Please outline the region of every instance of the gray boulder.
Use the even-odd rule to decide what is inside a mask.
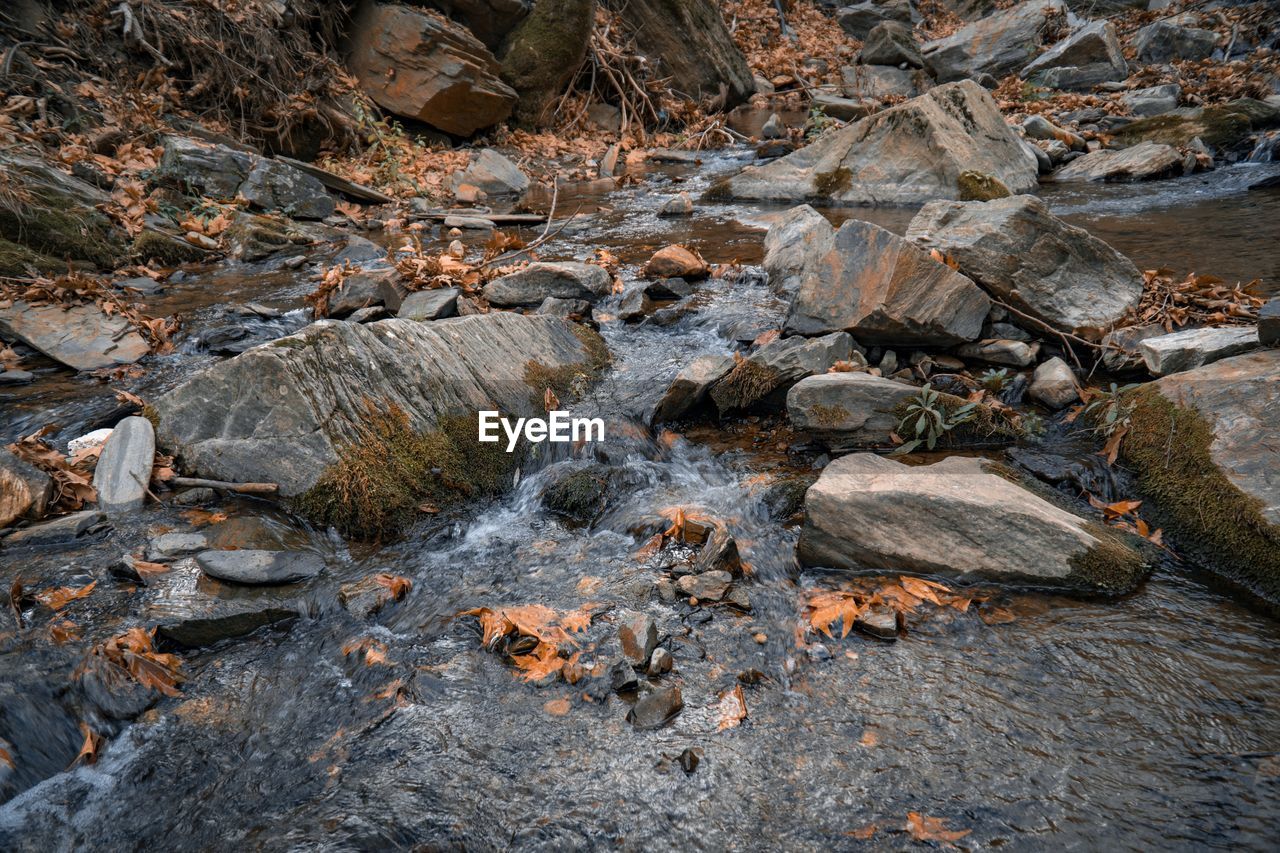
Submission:
[[[831,250],[816,265],[806,271],[792,302],[784,328],[790,334],[817,335],[839,330],[848,331],[864,344],[896,344],[947,345],[972,340],[979,335],[991,302],[970,279],[932,258],[927,252],[884,229],[867,222],[849,220],[835,234]]]
[[[1181,93],[1181,86],[1175,83],[1170,83],[1131,91],[1121,96],[1121,100],[1133,115],[1145,117],[1167,114],[1177,108]]]
[[[1052,28],[1048,26],[1050,18],[1064,18],[1068,10],[1062,0],[1028,0],[1022,3],[971,23],[949,36],[926,43],[922,49],[925,66],[939,82],[944,83],[988,74],[997,79],[1016,73],[1035,59]]]
[[[843,90],[846,96],[853,99],[866,99],[877,100],[889,97],[914,97],[932,86],[932,81],[924,71],[877,65],[855,65],[846,67],[842,70]]]
[[[1028,394],[1031,398],[1053,409],[1060,409],[1079,399],[1077,381],[1069,366],[1060,358],[1055,357],[1040,364],[1035,370]]]
[[[499,306],[528,306],[539,305],[548,297],[594,301],[610,292],[612,281],[608,272],[601,267],[580,262],[535,262],[519,270],[489,282],[484,289],[484,295],[491,304]]]
[[[249,151],[183,137],[169,136],[162,140],[164,149],[156,175],[192,193],[219,199],[242,198],[258,209],[277,211],[302,219],[322,219],[334,213],[335,201],[319,179],[279,160],[265,158]]]
[[[489,195],[520,194],[529,188],[530,180],[510,159],[491,149],[481,149],[455,182],[455,186],[465,184],[477,187]]]
[[[827,372],[838,362],[849,362],[856,367],[865,366],[865,359],[855,350],[852,338],[846,333],[838,332],[813,339],[794,337],[777,340],[763,346],[746,358],[736,362],[733,369],[712,385],[708,393],[721,415],[758,407],[781,407],[785,399],[785,393],[792,385],[806,377]]]
[[[1141,63],[1154,64],[1166,63],[1177,60],[1198,60],[1210,58],[1218,46],[1218,34],[1212,31],[1191,26],[1196,20],[1194,15],[1180,15],[1172,19],[1156,21],[1138,30],[1133,37],[1132,44],[1137,58]]]
[[[894,571],[979,578],[1027,584],[1065,585],[1119,592],[1131,590],[1146,572],[1142,557],[1099,525],[1092,525],[988,469],[984,460],[953,456],[928,466],[910,466],[874,454],[860,453],[839,458],[827,466],[805,497],[805,522],[796,551],[801,565],[841,569]]]
[[[962,358],[1020,367],[1026,367],[1034,363],[1039,351],[1039,344],[1007,339],[986,339],[981,341],[964,344],[956,349],[956,354]]]
[[[1143,340],[1138,347],[1147,368],[1153,375],[1163,376],[1188,370],[1258,348],[1260,344],[1257,328],[1250,326],[1227,326],[1184,330]]]
[[[960,198],[962,173],[974,172],[996,179],[1012,192],[1025,192],[1037,187],[1037,160],[1002,117],[990,95],[976,83],[967,80],[933,88],[925,94],[821,137],[818,141],[766,165],[747,167],[739,174],[720,181],[709,190],[710,196],[785,201],[820,199],[826,204],[913,204],[940,198]]]
[[[324,560],[316,553],[241,549],[237,550],[214,550],[204,551],[196,555],[195,560],[205,574],[217,580],[244,585],[280,585],[298,582],[318,575],[324,569]]]
[[[106,516],[98,510],[84,510],[52,519],[17,530],[2,540],[4,547],[8,548],[29,546],[36,547],[43,547],[70,543],[82,536],[97,531],[106,520]]]
[[[771,224],[764,240],[765,255],[762,265],[767,274],[770,287],[779,294],[790,295],[798,289],[802,280],[812,271],[816,270],[824,257],[830,252],[834,244],[835,230],[824,216],[807,204],[790,209]]]
[[[924,206],[909,225],[906,238],[927,249],[935,249],[957,261],[960,271],[997,298],[1056,329],[1097,340],[1122,319],[1141,299],[1143,280],[1135,265],[1104,242],[1054,216],[1043,201],[1033,196],[1024,195],[984,202],[934,202]]]
[[[874,27],[885,21],[894,21],[909,25],[912,23],[913,13],[909,0],[892,0],[883,3],[866,1],[843,7],[836,11],[835,16],[837,22],[846,33],[859,40],[865,40]]]
[[[404,298],[396,315],[398,318],[421,321],[429,321],[449,317],[456,314],[458,300],[461,290],[455,287],[450,287],[412,292]]]
[[[1100,83],[1121,80],[1128,77],[1129,69],[1113,24],[1106,21],[1094,21],[1083,26],[1026,65],[1020,73],[1021,77],[1035,84],[1064,90],[1085,91]]]
[[[845,98],[823,92],[815,94],[811,100],[811,109],[820,110],[827,116],[846,122],[860,120],[875,111],[879,106],[877,102],[869,100]]]
[[[672,381],[658,405],[653,417],[653,422],[674,421],[682,417],[704,402],[710,388],[734,367],[734,359],[726,355],[703,355],[694,359],[680,371]]]
[[[16,520],[25,517],[40,518],[53,496],[53,481],[49,475],[19,458],[5,448],[0,447],[0,528],[7,527]]]
[[[94,473],[93,484],[96,491],[100,509],[109,514],[131,512],[142,508],[145,503],[155,455],[155,435],[151,422],[141,416],[126,417],[117,424],[103,447]]]
[[[333,214],[336,206],[335,200],[318,179],[278,160],[270,159],[259,159],[238,189],[238,195],[256,208],[272,211],[278,211],[298,219],[320,220]]]
[[[837,372],[812,376],[799,381],[787,394],[787,413],[793,427],[811,434],[832,449],[839,451],[888,444],[899,419],[894,410],[921,391],[918,387],[861,372]]]
[[[389,298],[400,299],[397,289],[399,274],[394,268],[384,263],[379,264],[375,263],[346,276],[338,287],[328,295],[327,316],[338,318],[345,317],[365,308],[381,305]]]
[[[1183,174],[1183,157],[1174,147],[1160,143],[1147,141],[1122,150],[1108,149],[1097,150],[1071,161],[1053,173],[1053,179],[1060,182],[1078,181],[1133,182],[1163,178]]]
[[[1260,344],[1264,346],[1273,346],[1280,345],[1280,298],[1273,297],[1259,310],[1258,336]]]
[[[864,65],[897,66],[906,65],[913,68],[921,68],[924,64],[910,24],[889,20],[878,24],[867,34],[861,54],[861,60]]]
[[[475,417],[479,409],[496,409],[512,415],[534,415],[541,409],[541,389],[527,371],[562,373],[577,370],[590,377],[594,370],[584,330],[558,318],[497,313],[424,323],[395,319],[360,325],[322,320],[293,335],[255,348],[211,367],[156,400],[161,444],[178,453],[184,466],[208,478],[240,482],[277,482],[284,496],[298,495],[313,486],[327,467],[337,461],[340,446],[359,439],[371,406],[396,405],[408,415],[411,428],[424,433],[436,430],[443,416]]]
[[[136,362],[150,351],[150,346],[125,318],[118,314],[108,315],[91,303],[68,306],[57,304],[36,305],[19,299],[6,307],[0,307],[0,335],[23,342],[53,359],[76,370],[90,371]]]

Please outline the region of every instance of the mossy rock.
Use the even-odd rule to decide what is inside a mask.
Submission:
[[[768,487],[763,496],[763,501],[773,519],[784,522],[793,518],[804,509],[805,496],[808,489],[818,478],[819,472],[815,471],[806,474],[787,477],[774,482]]]
[[[165,266],[172,266],[204,260],[211,253],[194,245],[179,237],[151,229],[145,229],[134,240],[133,253],[143,261],[154,260]]]
[[[1221,150],[1231,150],[1245,141],[1253,131],[1280,125],[1280,111],[1260,101],[1244,98],[1227,103],[1204,108],[1196,115],[1172,113],[1140,119],[1130,123],[1116,131],[1115,138],[1118,143],[1128,146],[1145,141],[1152,141],[1179,147],[1188,145],[1197,137],[1207,144]]]
[[[967,170],[960,173],[957,183],[960,201],[988,201],[996,199],[1010,197],[1011,193],[1004,183],[993,176],[971,170]]]
[[[53,273],[66,270],[66,262],[35,251],[28,247],[0,238],[0,275],[20,277],[27,275],[29,270],[44,273]]]
[[[27,165],[25,160],[19,163],[0,163],[6,172],[7,190],[0,194],[0,237],[8,244],[27,248],[34,254],[25,260],[35,260],[37,268],[48,269],[45,258],[56,259],[64,269],[67,260],[86,261],[99,268],[113,268],[122,261],[126,253],[124,232],[96,208],[94,204],[105,202],[106,197],[93,187],[41,164]],[[12,249],[5,265],[22,260],[14,258]]]
[[[513,114],[517,122],[527,126],[536,126],[546,121],[549,107],[581,64],[586,52],[594,20],[595,4],[592,0],[539,0],[531,12],[506,38],[501,50],[501,78],[521,96]]]
[[[742,359],[722,378],[709,390],[709,395],[721,415],[748,409],[765,398],[777,388],[780,382],[780,375],[776,370],[750,359]]]
[[[814,193],[818,198],[831,198],[849,189],[852,184],[853,173],[846,167],[838,167],[828,172],[816,174],[813,181]]]
[[[542,493],[543,505],[548,511],[581,525],[591,525],[606,508],[613,480],[613,470],[604,465],[592,465],[558,476]]]
[[[1121,459],[1137,471],[1140,488],[1156,521],[1176,533],[1178,548],[1207,566],[1257,592],[1272,603],[1280,602],[1280,528],[1263,518],[1263,503],[1235,486],[1214,463],[1211,452],[1215,430],[1199,411],[1174,405],[1152,384],[1130,392],[1131,425],[1121,446]]]

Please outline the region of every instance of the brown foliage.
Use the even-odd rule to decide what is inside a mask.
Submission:
[[[1266,301],[1255,293],[1261,282],[1256,279],[1246,284],[1227,285],[1224,280],[1215,276],[1190,273],[1179,282],[1170,269],[1144,270],[1144,290],[1141,302],[1137,310],[1137,324],[1159,323],[1168,331],[1187,325],[1249,325],[1257,322],[1257,311]]]
[[[54,494],[50,506],[55,511],[73,511],[82,508],[85,503],[96,501],[97,497],[91,482],[91,457],[78,457],[75,463],[68,463],[63,455],[45,441],[43,437],[53,430],[52,426],[45,427],[7,446],[8,450],[18,457],[48,474],[54,480]]]

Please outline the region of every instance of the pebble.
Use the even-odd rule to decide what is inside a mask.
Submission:
[[[726,571],[716,570],[694,575],[687,575],[677,580],[677,587],[683,593],[700,601],[708,601],[715,602],[720,600],[728,590],[732,581],[732,576]]]
[[[674,664],[673,656],[665,648],[657,648],[652,653],[647,671],[650,676],[657,676],[671,671]]]
[[[621,615],[618,631],[619,639],[624,656],[633,666],[642,667],[647,664],[658,643],[658,633],[656,623],[647,615],[633,611],[624,611]]]
[[[693,212],[693,203],[691,198],[687,192],[682,192],[667,201],[658,212],[658,216],[663,217],[682,217],[691,215]]]
[[[627,714],[627,718],[637,730],[653,729],[663,726],[680,713],[683,708],[682,694],[679,687],[672,687],[652,692],[640,698]]]
[[[763,632],[759,632],[753,635],[753,640],[758,644],[762,645],[766,643],[768,639],[767,635]]]
[[[613,691],[620,694],[634,692],[638,687],[639,681],[632,665],[627,660],[619,660],[610,669],[610,686]]]
[[[892,608],[884,605],[876,605],[867,609],[855,622],[854,627],[873,637],[892,641],[897,639],[897,614]]]
[[[246,585],[271,585],[292,583],[316,576],[324,569],[324,561],[319,555],[308,552],[275,551],[243,549],[224,551],[203,551],[196,556],[196,561],[205,574],[217,580]]]

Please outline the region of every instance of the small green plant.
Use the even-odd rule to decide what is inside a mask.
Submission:
[[[981,387],[991,394],[999,394],[1007,388],[1012,379],[1012,373],[1006,368],[988,369],[978,376],[977,380]]]
[[[835,119],[827,115],[820,106],[812,106],[805,127],[805,139],[810,142],[815,140],[837,123]]]
[[[1082,416],[1091,424],[1094,432],[1107,438],[1111,438],[1118,432],[1129,428],[1133,411],[1133,403],[1127,399],[1127,393],[1139,387],[1137,382],[1120,387],[1112,381],[1108,390],[1092,390],[1088,392],[1088,401],[1081,411]]]
[[[930,450],[934,450],[938,442],[946,433],[972,420],[977,412],[977,403],[972,402],[966,403],[948,412],[940,393],[929,386],[924,386],[916,396],[908,400],[903,415],[897,424],[896,433],[906,441],[894,451],[894,456],[911,452],[923,444]]]
[[[1045,432],[1047,425],[1043,417],[1036,413],[1028,411],[1019,415],[1017,426],[1023,438],[1032,443],[1038,443]]]

